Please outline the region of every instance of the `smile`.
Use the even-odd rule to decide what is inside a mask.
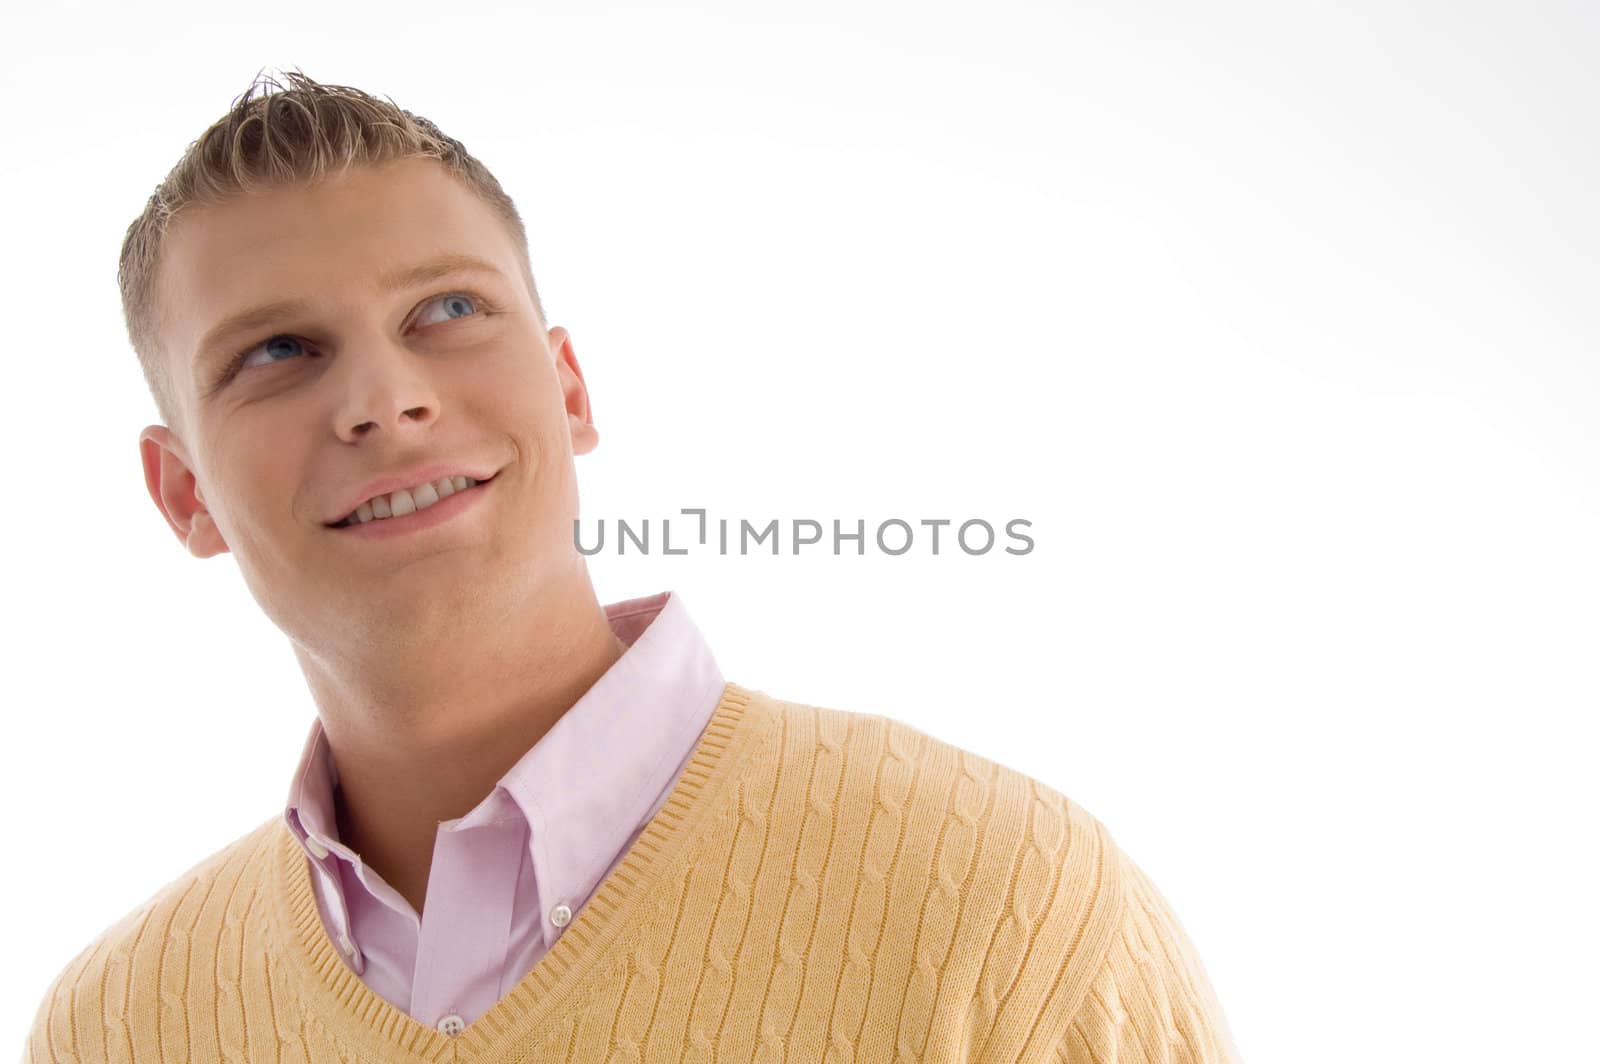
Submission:
[[[431,494],[435,501],[423,503],[405,490],[363,504],[354,515],[337,524],[325,526],[346,536],[371,539],[395,537],[438,527],[476,508],[497,475],[479,483],[468,480],[468,486],[441,498],[432,487],[422,492],[424,500]],[[388,500],[400,495],[399,509],[410,509],[397,516]],[[360,521],[359,514],[370,510],[372,515],[369,520]],[[377,516],[387,510],[391,516]]]

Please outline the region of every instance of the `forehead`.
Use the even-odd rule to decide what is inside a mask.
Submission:
[[[398,268],[453,254],[485,259],[510,278],[518,267],[510,235],[490,207],[434,160],[411,158],[363,168],[310,185],[294,185],[251,193],[221,204],[187,208],[175,218],[163,246],[156,288],[163,337],[182,374],[201,356],[200,341],[215,325],[243,310],[266,303],[297,300],[334,310],[341,304],[378,296],[381,277]]]

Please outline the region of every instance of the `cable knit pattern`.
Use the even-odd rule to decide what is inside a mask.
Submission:
[[[455,1037],[424,1026],[371,991],[340,959],[319,919],[305,858],[279,815],[202,863],[107,930],[66,967],[45,995],[25,1051],[28,1061],[564,1062],[737,1061],[776,1062],[1236,1062],[1225,1023],[1195,952],[1155,888],[1089,813],[1043,783],[887,717],[787,702],[731,683],[664,806],[538,964],[487,1012]]]
[[[1140,869],[1121,854],[1125,892],[1124,919],[1061,1048],[1058,1059],[1077,1064],[1231,1064],[1239,1057],[1197,953],[1160,893]]]

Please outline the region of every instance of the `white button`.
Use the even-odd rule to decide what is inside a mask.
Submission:
[[[564,926],[570,921],[572,914],[570,909],[566,904],[562,903],[555,906],[550,915],[550,920],[558,927]]]
[[[321,859],[325,858],[329,856],[329,850],[318,841],[315,837],[308,835],[305,840],[305,844],[307,848],[316,858]]]
[[[445,1016],[439,1020],[437,1026],[440,1031],[451,1037],[459,1035],[466,1025],[462,1017],[457,1014],[452,1013]]]

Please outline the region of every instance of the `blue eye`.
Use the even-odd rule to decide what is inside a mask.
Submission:
[[[289,344],[300,346],[300,341],[294,337],[287,335],[277,335],[249,350],[244,352],[239,364],[240,368],[247,368],[249,364],[248,357],[258,351],[271,349],[274,345],[278,345],[281,354],[283,344]]]
[[[475,305],[475,297],[462,293],[453,293],[438,298],[432,301],[444,306],[452,306],[458,309],[464,307],[468,308],[461,313],[463,314],[451,316],[467,316],[471,314]]]
[[[224,379],[240,369],[251,368],[250,358],[259,351],[268,350],[276,345],[278,353],[288,357],[294,354],[296,348],[303,350],[305,345],[297,338],[288,334],[278,334],[238,353],[225,374]],[[435,297],[429,300],[425,306],[438,304],[458,313],[450,313],[443,321],[485,313],[491,309],[486,302],[479,297],[468,293],[456,292]],[[419,317],[416,324],[436,324]],[[285,351],[284,344],[294,345]],[[279,358],[271,358],[272,362],[283,361]]]

